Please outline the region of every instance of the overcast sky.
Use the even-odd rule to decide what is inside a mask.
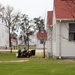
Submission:
[[[53,0],[0,0],[0,3],[5,6],[8,5],[12,6],[12,8],[13,6],[16,11],[20,11],[20,12],[28,15],[30,19],[31,18],[32,18],[40,16],[44,16],[46,13],[46,11],[54,9],[53,8]]]

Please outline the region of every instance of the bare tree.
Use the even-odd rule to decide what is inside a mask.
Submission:
[[[28,51],[29,49],[29,40],[30,42],[29,36],[31,33],[32,35],[34,31],[32,30],[34,26],[33,25],[32,23],[31,25],[32,20],[29,20],[28,15],[24,14],[22,14],[21,17],[20,27],[22,35],[21,33],[20,38],[21,40],[23,38],[24,39],[24,43],[28,46]]]
[[[0,15],[3,21],[8,28],[9,32],[9,47],[11,47],[11,32],[15,30],[16,30],[16,27],[18,26],[16,26],[19,20],[18,19],[18,13],[16,16],[13,12],[14,8],[8,5],[9,6],[5,7],[1,5],[0,6]]]

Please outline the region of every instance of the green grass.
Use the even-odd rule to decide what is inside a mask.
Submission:
[[[30,61],[20,62],[0,62],[0,75],[75,75],[75,62],[73,59],[72,61],[66,60],[68,61],[55,59],[50,58],[46,58],[38,57],[34,56],[29,58],[17,58],[15,57],[15,53],[3,52],[1,52],[0,55],[0,61],[4,61],[15,60],[28,60]]]

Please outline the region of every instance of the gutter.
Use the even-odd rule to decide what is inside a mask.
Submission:
[[[61,21],[60,19],[59,31],[59,59],[61,59]]]
[[[51,30],[51,56],[53,56],[52,47],[52,27]]]
[[[56,18],[56,20],[75,20],[75,18]]]

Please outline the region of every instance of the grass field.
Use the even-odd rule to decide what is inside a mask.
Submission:
[[[49,58],[43,58],[39,56],[35,56],[28,58],[17,58],[15,57],[15,53],[3,52],[1,52],[0,55],[0,75],[75,75],[75,60],[66,60],[68,59],[64,60],[65,59],[61,60]],[[16,61],[21,61],[21,60],[24,62],[18,62]]]

